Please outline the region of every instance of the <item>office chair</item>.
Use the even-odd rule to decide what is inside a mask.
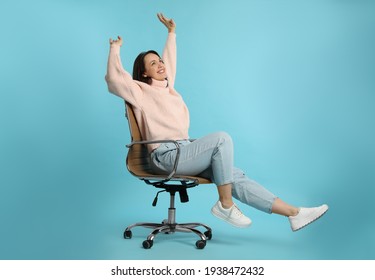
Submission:
[[[178,224],[176,221],[175,194],[179,193],[181,203],[188,202],[188,198],[187,189],[194,187],[200,184],[208,184],[212,182],[204,178],[192,176],[181,176],[176,174],[180,150],[178,142],[173,140],[149,141],[143,141],[141,135],[131,104],[125,102],[126,112],[126,116],[128,120],[131,137],[131,143],[125,147],[129,148],[126,160],[126,165],[129,172],[136,177],[148,184],[164,190],[158,191],[152,205],[156,206],[158,195],[162,192],[168,192],[170,195],[170,204],[168,210],[168,218],[159,223],[153,223],[145,222],[132,224],[125,229],[123,238],[128,239],[132,238],[132,233],[131,229],[139,226],[154,229],[142,244],[145,249],[150,249],[153,245],[154,238],[160,233],[191,232],[201,237],[195,244],[198,249],[203,249],[206,245],[206,241],[212,239],[212,231],[210,227],[204,224],[196,222]],[[177,149],[177,155],[172,172],[168,175],[161,175],[153,173],[150,163],[150,157],[146,145],[155,143],[173,143]],[[204,233],[196,229],[199,225],[205,229]]]

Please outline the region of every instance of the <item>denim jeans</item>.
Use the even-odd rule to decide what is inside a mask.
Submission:
[[[242,202],[255,208],[267,213],[271,213],[272,205],[276,196],[255,181],[248,178],[243,171],[233,166],[233,143],[231,138],[226,132],[217,132],[198,139],[194,141],[184,140],[178,141],[180,148],[180,155],[176,174],[184,175],[197,176],[209,179],[219,187],[225,184],[232,184],[232,196]],[[166,143],[161,145],[151,153],[151,161],[155,172],[163,174],[170,173],[173,169],[175,159],[177,152],[176,146],[172,143]]]

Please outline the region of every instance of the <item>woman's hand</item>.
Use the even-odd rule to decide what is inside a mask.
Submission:
[[[157,15],[159,20],[167,27],[169,33],[174,33],[175,31],[176,25],[173,19],[169,19],[165,17],[162,13],[158,13]]]
[[[110,45],[117,45],[121,47],[123,42],[122,37],[118,36],[118,39],[116,40],[112,40],[112,38],[110,38],[109,43],[110,41]]]

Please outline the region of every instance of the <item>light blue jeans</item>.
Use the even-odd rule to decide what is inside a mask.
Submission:
[[[276,198],[276,196],[255,181],[248,178],[243,171],[233,166],[233,143],[231,138],[226,132],[217,132],[198,139],[192,142],[188,140],[184,140],[178,141],[180,148],[180,155],[176,174],[184,175],[197,176],[209,179],[218,186],[228,184],[232,184],[232,196],[242,202],[255,208],[267,213],[271,213],[273,203]],[[153,166],[154,172],[162,174],[170,173],[173,169],[175,159],[177,152],[176,146],[172,143],[162,144],[151,153],[151,161]]]

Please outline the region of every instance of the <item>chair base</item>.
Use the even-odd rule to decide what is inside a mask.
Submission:
[[[136,223],[129,226],[125,229],[124,234],[124,239],[130,239],[132,235],[131,229],[135,227],[141,227],[152,228],[153,230],[147,237],[147,238],[143,243],[143,247],[146,249],[150,249],[153,245],[153,241],[157,234],[162,233],[169,234],[177,232],[183,232],[194,233],[201,238],[196,242],[196,247],[199,249],[203,249],[206,245],[206,241],[212,239],[212,229],[208,226],[204,224],[196,222],[190,223],[176,223],[176,210],[174,206],[175,204],[175,196],[176,192],[179,192],[181,202],[185,202],[189,201],[186,189],[197,185],[197,180],[190,183],[184,182],[179,182],[183,185],[168,185],[163,182],[152,183],[148,180],[145,180],[145,182],[159,188],[163,188],[164,190],[158,192],[156,196],[152,205],[156,207],[157,198],[159,193],[164,192],[168,192],[170,195],[170,204],[168,210],[168,219],[166,219],[161,223],[150,223],[146,222],[142,223]],[[206,228],[204,233],[203,233],[195,228],[200,227]]]
[[[204,224],[195,222],[189,223],[175,223],[174,219],[175,215],[175,208],[169,208],[168,213],[169,220],[168,218],[161,223],[150,223],[146,222],[142,223],[136,223],[129,226],[125,229],[124,234],[124,238],[128,239],[132,238],[132,233],[131,229],[135,227],[142,227],[155,229],[147,236],[147,238],[142,244],[145,249],[150,249],[153,245],[153,241],[157,234],[161,233],[170,234],[177,232],[187,232],[194,233],[201,238],[196,242],[196,247],[199,249],[203,249],[206,245],[206,240],[211,240],[212,236],[212,229],[208,226]],[[200,226],[206,229],[203,234],[200,230],[195,229]]]

